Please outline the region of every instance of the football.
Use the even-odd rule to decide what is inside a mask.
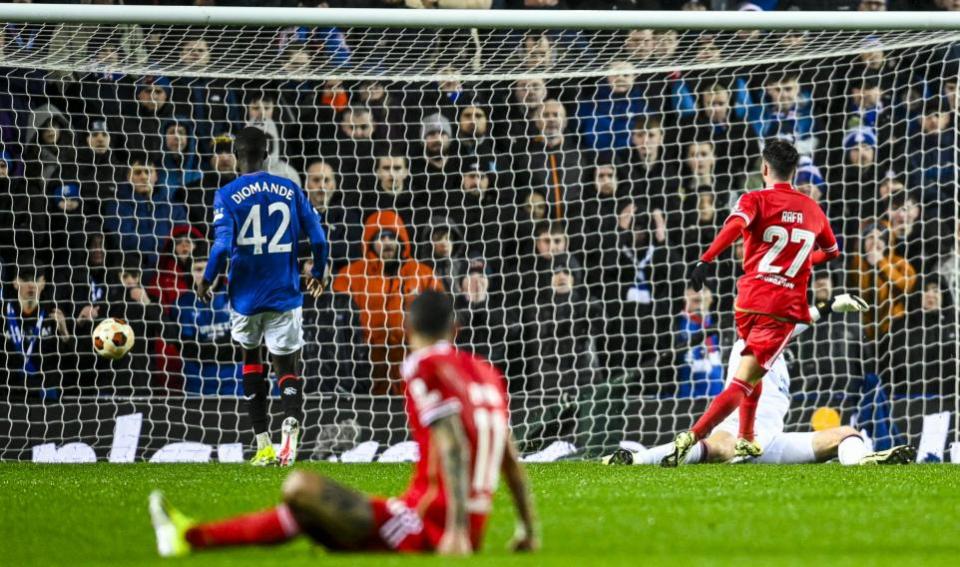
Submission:
[[[115,360],[121,358],[128,353],[134,344],[135,339],[133,331],[129,324],[123,319],[108,318],[97,325],[93,332],[92,340],[94,350],[98,355],[107,359]]]

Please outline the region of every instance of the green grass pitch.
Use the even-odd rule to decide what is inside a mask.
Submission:
[[[0,564],[9,566],[146,565],[300,566],[305,565],[534,565],[647,565],[652,564],[859,565],[956,565],[960,556],[960,467],[949,465],[871,468],[848,468],[835,465],[787,466],[702,466],[668,470],[651,467],[605,468],[591,462],[529,466],[543,529],[543,551],[529,557],[507,554],[505,544],[512,532],[513,519],[505,489],[500,491],[483,553],[465,560],[379,555],[329,555],[301,540],[287,546],[211,552],[180,560],[158,560],[146,508],[147,493],[156,486],[165,490],[175,505],[197,518],[210,519],[274,504],[285,472],[238,465],[64,465],[0,464]],[[363,490],[386,494],[403,490],[410,470],[406,465],[337,465],[301,464]]]

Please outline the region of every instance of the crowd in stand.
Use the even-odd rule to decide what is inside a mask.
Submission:
[[[305,295],[305,375],[314,390],[382,394],[399,391],[399,363],[405,355],[402,306],[418,288],[443,288],[455,296],[461,330],[457,340],[503,367],[514,392],[564,395],[586,385],[615,381],[640,384],[646,395],[701,396],[720,392],[742,248],[718,262],[713,288],[700,294],[684,287],[686,269],[710,242],[740,193],[759,187],[757,160],[765,139],[789,139],[805,157],[794,184],[826,209],[845,252],[841,260],[815,273],[812,286],[817,299],[841,289],[861,294],[873,307],[863,318],[833,313],[792,346],[798,387],[827,392],[847,390],[866,373],[879,373],[897,395],[938,394],[954,391],[956,328],[953,306],[960,292],[960,225],[955,221],[958,45],[889,50],[879,43],[856,55],[773,65],[664,73],[645,73],[643,63],[687,40],[703,63],[726,58],[719,36],[681,37],[674,31],[631,30],[616,37],[624,47],[610,57],[605,76],[546,80],[532,76],[494,81],[264,80],[203,77],[210,56],[208,41],[200,32],[166,36],[181,68],[198,69],[199,76],[125,75],[109,65],[137,50],[146,30],[123,26],[81,47],[103,62],[102,71],[68,74],[21,68],[0,69],[0,276],[3,305],[5,397],[39,400],[80,393],[104,395],[140,392],[239,395],[238,354],[230,339],[230,311],[224,284],[208,306],[197,302],[191,283],[205,268],[214,192],[236,176],[231,133],[253,124],[271,138],[268,169],[302,185],[321,214],[332,245],[330,289],[317,299]],[[350,30],[285,29],[271,45],[285,69],[305,69],[314,59],[351,58]],[[130,320],[139,338],[133,355],[114,363],[96,358],[89,346],[90,331],[105,316]],[[578,47],[560,32],[516,34],[510,47],[533,70],[549,74],[551,63]],[[49,35],[32,34],[30,26],[7,25],[1,36],[5,51],[53,49]],[[593,3],[526,1],[529,7]]]

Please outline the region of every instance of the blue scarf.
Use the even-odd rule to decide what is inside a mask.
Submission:
[[[8,302],[6,306],[6,322],[13,342],[17,350],[22,353],[24,361],[23,371],[29,375],[39,372],[39,369],[32,358],[37,340],[41,335],[43,322],[46,316],[46,312],[41,308],[39,311],[33,335],[28,338],[24,336],[21,326],[21,316],[17,314],[12,302]]]

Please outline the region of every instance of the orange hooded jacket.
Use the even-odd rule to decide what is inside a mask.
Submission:
[[[363,240],[363,258],[354,261],[342,269],[333,280],[333,290],[342,293],[349,293],[360,312],[360,319],[367,341],[374,345],[404,345],[404,317],[406,302],[422,290],[429,289],[443,290],[443,285],[428,266],[413,259],[409,235],[399,215],[390,209],[371,214],[364,223]],[[372,248],[372,242],[381,230],[390,230],[396,234],[400,244],[400,268],[394,276],[386,274],[382,263]]]

